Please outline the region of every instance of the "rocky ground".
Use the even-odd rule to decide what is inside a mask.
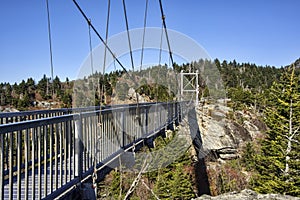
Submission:
[[[4,107],[0,106],[0,112],[18,112],[20,111],[16,109],[11,107]]]
[[[247,189],[237,193],[238,192],[233,192],[227,193],[217,196],[213,197],[206,195],[204,195],[194,200],[300,200],[300,198],[285,195],[277,194],[258,194],[255,192],[251,190],[247,190]]]

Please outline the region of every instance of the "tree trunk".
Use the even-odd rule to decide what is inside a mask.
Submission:
[[[292,103],[293,103],[291,98],[290,102],[290,106],[289,121],[289,129],[288,138],[287,136],[288,142],[286,151],[285,164],[285,174],[286,176],[289,175],[289,163],[288,163],[290,159],[289,155],[291,151],[292,146],[291,142],[292,138],[291,138],[293,133],[292,118],[293,112]]]

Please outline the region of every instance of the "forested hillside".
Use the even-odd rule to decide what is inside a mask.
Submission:
[[[175,64],[174,69],[176,72],[185,71],[191,71],[200,66],[207,66],[215,64],[220,71],[223,83],[226,88],[228,97],[233,99],[233,109],[240,109],[243,105],[258,107],[259,110],[263,105],[263,100],[267,89],[272,85],[273,81],[278,80],[285,68],[279,68],[268,66],[258,66],[254,64],[246,63],[238,63],[234,60],[229,62],[225,60],[221,62],[216,58],[213,63],[206,60],[200,60],[196,62],[184,64],[180,66]],[[67,78],[65,81],[61,81],[59,77],[56,76],[53,81],[45,75],[39,81],[29,77],[26,81],[23,80],[18,83],[0,83],[0,105],[5,107],[10,106],[21,110],[32,109],[36,109],[38,102],[44,101],[53,102],[57,102],[57,107],[71,107],[74,81]],[[98,81],[91,83],[91,76],[78,81],[85,82],[84,87],[81,91],[86,91],[94,88],[95,92],[95,105],[99,105],[101,101],[105,102],[105,98],[109,99],[111,96],[118,80],[123,74],[120,70],[103,75],[96,73],[92,77]],[[161,91],[163,88],[158,89],[152,85],[143,85],[138,92],[145,93],[150,97],[150,100],[155,100],[154,94],[159,93],[153,90]],[[156,66],[151,68],[151,77],[160,76],[165,66],[160,67]],[[201,83],[200,88],[205,94],[205,83]],[[299,74],[299,68],[296,68],[295,74]],[[121,87],[127,88],[126,84]],[[161,97],[162,93],[156,96]],[[144,73],[148,73],[148,68]],[[297,63],[299,66],[299,59]],[[84,98],[85,94],[81,96]],[[100,90],[104,88],[104,91]],[[97,85],[92,86],[91,84]]]
[[[60,107],[71,107],[72,103],[73,82],[68,80],[68,78],[63,82],[56,76],[52,82],[45,74],[40,81],[36,81],[32,78],[28,78],[27,81],[23,80],[19,83],[15,83],[11,85],[10,83],[0,83],[0,88],[1,106],[11,106],[20,110],[24,110],[33,109],[36,107],[38,108],[38,102],[45,101],[51,102],[56,101],[60,101]]]

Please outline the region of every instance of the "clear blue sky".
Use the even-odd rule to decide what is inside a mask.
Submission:
[[[286,66],[300,57],[300,16],[299,12],[300,0],[184,0],[162,0],[166,17],[167,27],[187,35],[203,46],[212,58],[231,60],[235,59],[239,62],[248,62],[260,65]],[[45,73],[50,78],[50,64],[47,25],[46,0],[6,0],[1,2],[0,11],[0,82],[18,82],[32,76],[36,81],[40,80]],[[49,0],[51,19],[53,50],[54,74],[59,76],[63,81],[67,77],[75,79],[80,66],[89,53],[88,29],[87,25],[71,0]],[[77,0],[104,38],[105,32],[107,0]],[[143,16],[145,0],[126,0],[130,28],[139,28],[143,26]],[[122,7],[122,0],[111,0],[112,4],[110,30],[110,36],[125,31],[125,25]],[[161,27],[160,13],[158,0],[149,0],[148,27]],[[93,47],[97,46],[100,42],[93,36]]]

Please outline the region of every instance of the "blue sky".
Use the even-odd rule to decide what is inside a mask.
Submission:
[[[187,35],[195,40],[207,51],[211,58],[231,60],[235,59],[239,62],[248,62],[260,65],[286,66],[300,57],[300,27],[299,14],[300,0],[253,0],[249,1],[235,0],[162,0],[166,17],[167,27]],[[0,13],[0,82],[18,82],[32,76],[37,82],[45,74],[50,77],[50,64],[47,25],[46,0],[6,0],[1,2]],[[49,0],[51,20],[54,69],[54,74],[59,76],[63,81],[67,76],[71,79],[76,78],[80,66],[89,53],[89,42],[87,25],[71,0]],[[105,29],[107,0],[77,0],[102,36],[105,37]],[[130,29],[143,27],[143,16],[145,0],[126,0],[128,12],[129,25]],[[109,32],[110,36],[125,31],[125,25],[122,7],[122,0],[111,0],[111,20]],[[161,22],[158,0],[149,0],[148,27],[161,27]],[[101,42],[93,35],[93,48]]]

